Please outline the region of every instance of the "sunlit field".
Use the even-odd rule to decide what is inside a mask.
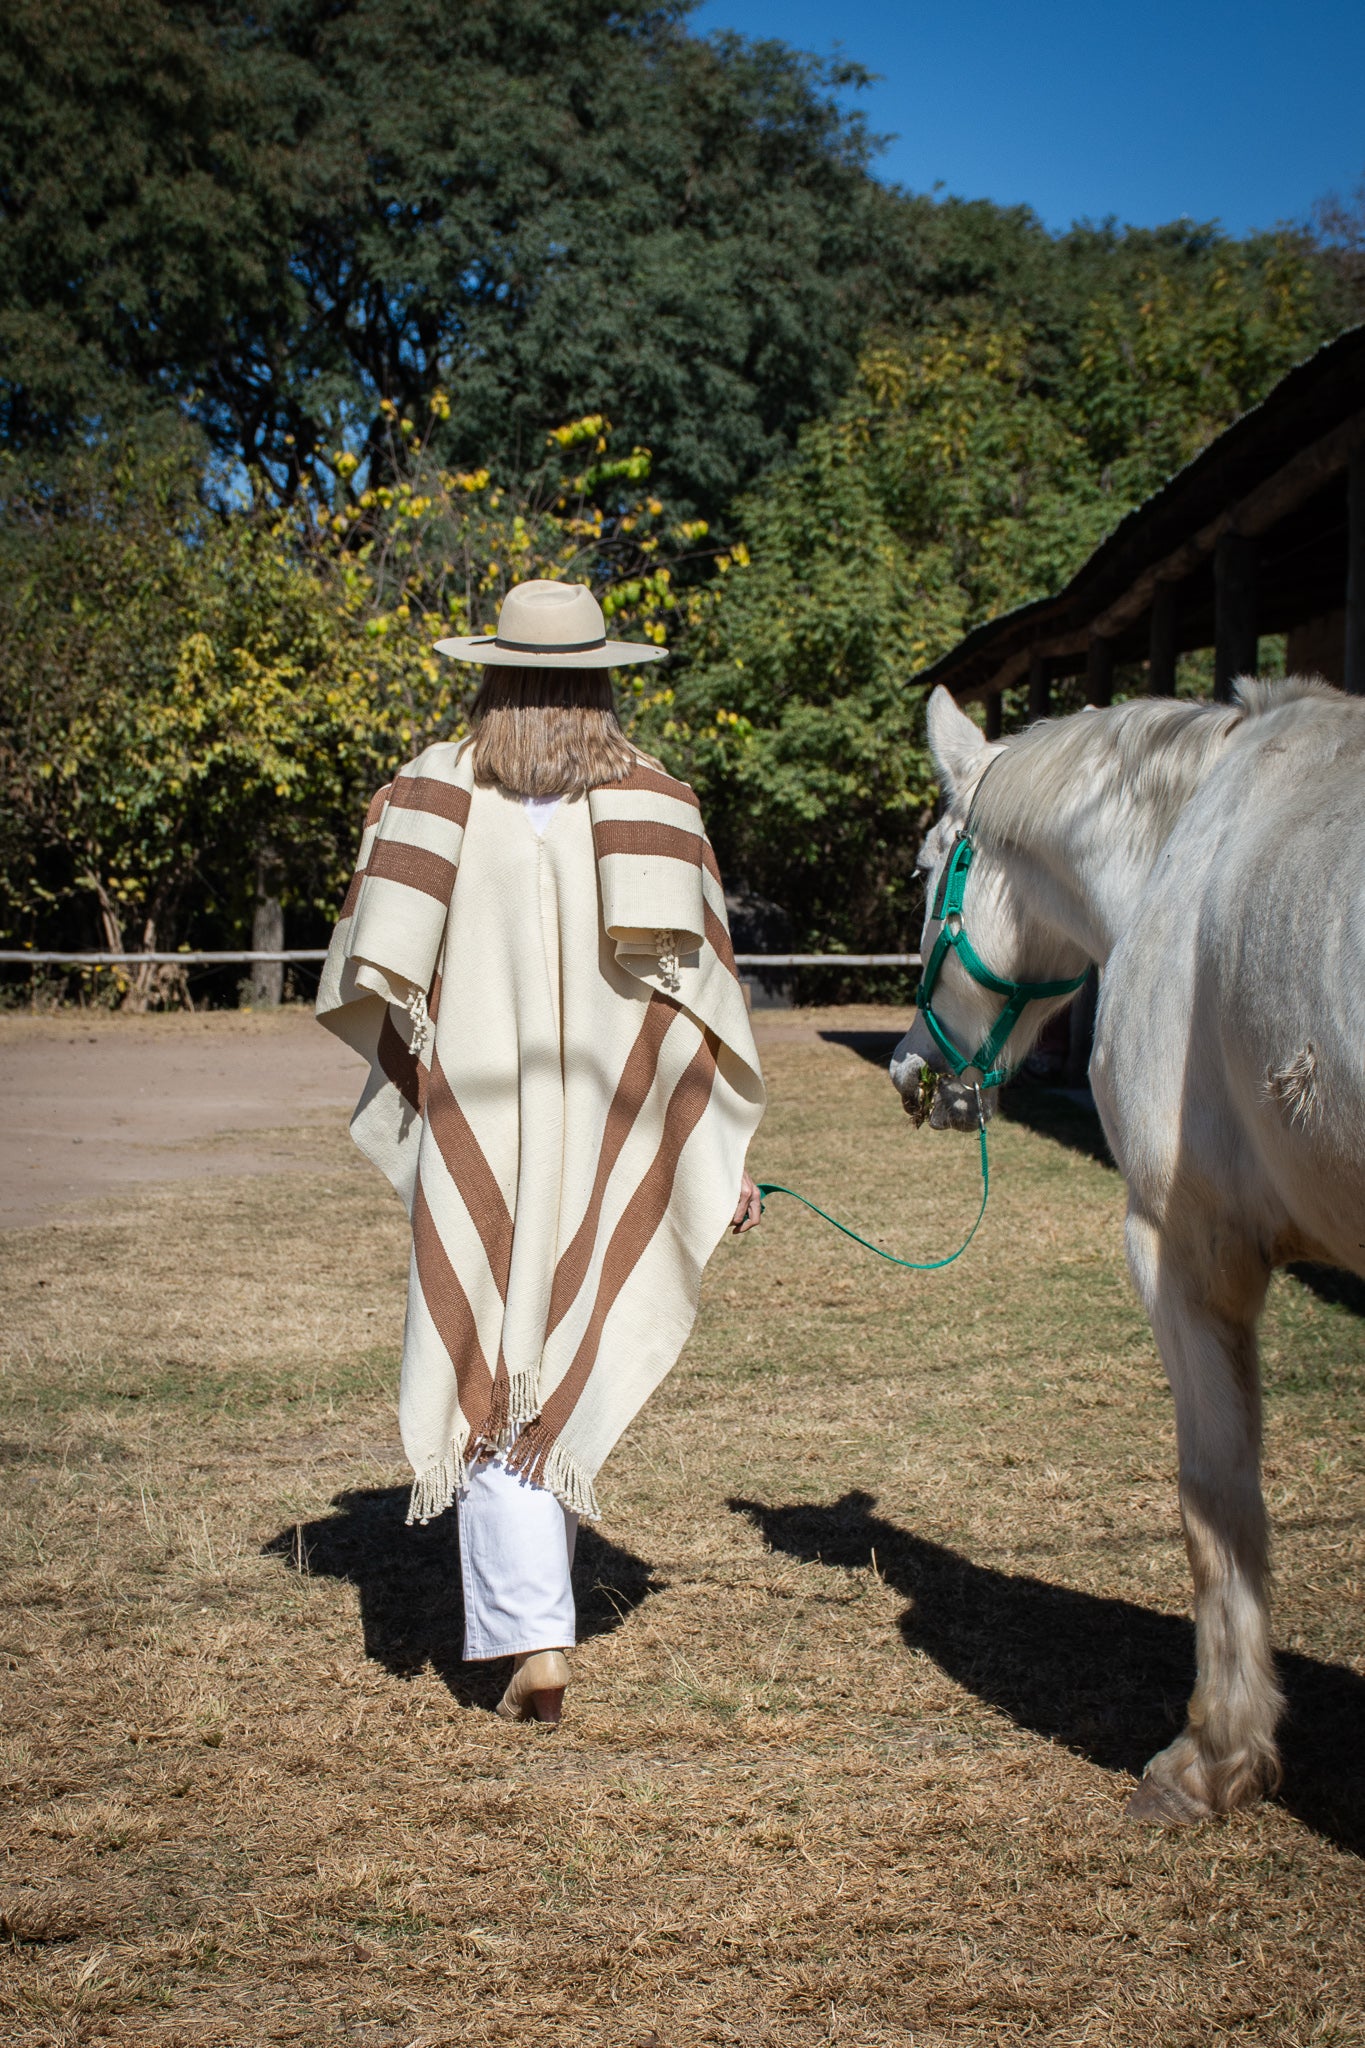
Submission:
[[[1365,1328],[1361,1290],[1322,1276],[1276,1278],[1264,1329],[1268,1494],[1276,1532],[1276,1631],[1291,1708],[1281,1800],[1193,1831],[1159,1834],[1124,1822],[1135,1773],[1178,1727],[1193,1668],[1169,1397],[1121,1258],[1122,1187],[1086,1110],[1031,1088],[993,1129],[991,1208],[966,1258],[936,1276],[897,1272],[776,1198],[762,1231],[717,1253],[684,1359],[604,1472],[605,1521],[579,1543],[582,1638],[562,1728],[507,1726],[491,1714],[506,1668],[462,1666],[454,1517],[411,1531],[393,1409],[407,1256],[403,1213],[330,1115],[280,1137],[294,1170],[149,1186],[0,1237],[4,1361],[0,2039],[17,2044],[604,2044],[604,2048],[818,2044],[1347,2044],[1365,2040],[1365,1676]],[[883,1072],[892,1014],[867,1010],[778,1016],[763,1037],[772,1104],[751,1162],[912,1257],[950,1251],[977,1211],[976,1144],[908,1125]]]

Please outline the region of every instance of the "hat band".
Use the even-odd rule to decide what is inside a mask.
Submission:
[[[553,644],[515,642],[495,635],[492,643],[505,650],[538,654],[560,654],[603,649],[607,644],[605,636],[585,642]]]

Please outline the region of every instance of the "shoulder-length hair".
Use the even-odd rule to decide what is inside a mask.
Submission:
[[[538,797],[575,795],[628,777],[639,758],[622,731],[616,712],[609,672],[605,669],[492,666],[483,668],[481,684],[471,711],[476,783],[485,786],[499,784],[516,795]]]

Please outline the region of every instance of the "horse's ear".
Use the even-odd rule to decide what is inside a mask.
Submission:
[[[928,743],[940,780],[948,797],[955,797],[971,779],[979,765],[988,743],[980,730],[960,708],[947,688],[939,684],[928,699],[926,719]]]

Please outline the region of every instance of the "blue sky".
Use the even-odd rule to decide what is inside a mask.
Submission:
[[[873,131],[898,135],[879,162],[879,175],[924,192],[941,180],[949,193],[1030,204],[1051,228],[1114,215],[1127,224],[1149,225],[1186,215],[1220,221],[1233,234],[1307,216],[1314,201],[1332,188],[1347,195],[1365,178],[1365,0],[1139,1],[1079,0],[936,0],[706,0],[690,18],[696,33],[730,27],[750,37],[776,37],[827,56],[836,47],[884,77],[859,99]]]

